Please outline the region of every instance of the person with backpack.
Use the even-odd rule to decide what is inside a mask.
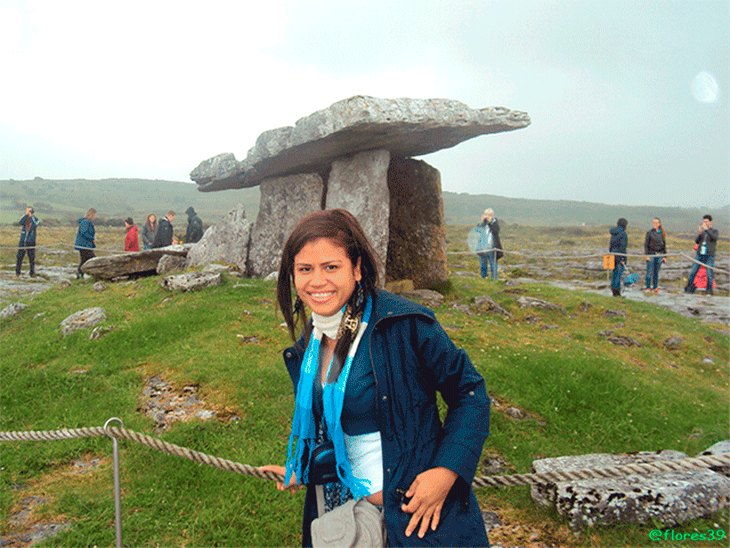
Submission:
[[[719,236],[718,230],[712,227],[712,216],[708,214],[703,216],[703,222],[698,228],[699,233],[695,239],[697,253],[684,291],[688,293],[694,293],[696,288],[695,281],[695,277],[700,267],[704,265],[707,272],[707,295],[713,295],[714,264],[716,248],[716,243]]]
[[[612,296],[617,297],[621,296],[621,282],[626,263],[626,253],[628,242],[627,234],[625,230],[627,226],[628,222],[625,218],[620,218],[617,222],[617,226],[610,228],[610,237],[609,252],[614,253],[614,265],[613,274],[611,282]]]

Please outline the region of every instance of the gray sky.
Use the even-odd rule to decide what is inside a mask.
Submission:
[[[474,108],[501,106],[529,113],[533,125],[514,132],[483,136],[422,158],[441,171],[443,190],[524,198],[577,200],[612,204],[719,207],[727,204],[730,175],[730,39],[730,5],[728,1],[676,0],[625,1],[515,0],[268,1],[262,2],[224,1],[190,2],[145,0],[128,2],[0,0],[0,179],[141,178],[189,181],[189,172],[203,160],[227,151],[242,159],[262,131],[285,125],[348,96],[439,97],[459,100]]]

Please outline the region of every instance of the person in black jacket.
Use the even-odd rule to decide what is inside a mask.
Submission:
[[[34,214],[34,209],[31,207],[27,207],[25,215],[18,221],[18,225],[22,226],[21,230],[16,261],[16,278],[20,276],[23,259],[27,252],[29,262],[29,276],[35,277],[35,257],[36,235],[36,228],[39,223],[38,219]]]
[[[626,253],[628,242],[628,238],[625,229],[628,223],[625,218],[620,218],[617,222],[616,226],[610,229],[610,233],[611,237],[608,251],[614,253],[614,267],[611,285],[613,296],[617,297],[621,295],[621,283],[626,261]]]
[[[188,218],[188,223],[184,243],[196,243],[203,237],[203,225],[201,220],[191,205],[186,211]]]
[[[716,244],[719,234],[717,229],[712,228],[712,216],[708,214],[703,216],[703,222],[698,228],[699,233],[695,240],[697,252],[693,266],[690,272],[687,285],[683,291],[693,294],[696,288],[694,284],[695,277],[700,267],[704,265],[707,272],[707,295],[713,295],[714,261],[716,248]]]
[[[159,222],[153,245],[154,248],[164,247],[178,243],[173,236],[173,228],[172,223],[177,215],[171,210],[167,212],[167,216]]]
[[[645,291],[650,292],[658,293],[658,274],[662,263],[666,263],[666,235],[662,226],[659,218],[653,218],[653,228],[646,233],[644,248],[646,256],[646,265],[647,267],[645,281],[646,282]]]

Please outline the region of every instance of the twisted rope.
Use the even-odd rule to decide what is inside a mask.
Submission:
[[[730,466],[730,452],[717,455],[712,455],[681,459],[570,471],[556,471],[541,473],[475,477],[472,484],[475,487],[507,487],[592,479],[618,478],[627,475],[645,475],[703,469],[713,467]],[[0,441],[48,441],[103,436],[134,441],[144,446],[199,463],[240,474],[274,481],[283,482],[284,478],[278,473],[261,471],[256,467],[216,457],[166,442],[150,436],[122,428],[109,426],[105,429],[101,427],[82,428],[69,430],[65,429],[53,431],[24,431],[0,432]]]

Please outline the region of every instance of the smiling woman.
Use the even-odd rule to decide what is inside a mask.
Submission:
[[[263,466],[286,477],[278,486],[279,491],[308,487],[303,518],[302,545],[317,546],[317,531],[325,529],[328,535],[334,534],[331,525],[320,522],[352,506],[377,517],[390,545],[488,546],[485,528],[471,484],[488,431],[489,403],[483,380],[463,350],[457,349],[429,309],[378,288],[378,260],[357,219],[344,209],[314,212],[297,225],[284,246],[278,280],[278,303],[296,345],[284,351],[284,360],[292,380],[296,398],[286,466]],[[437,404],[437,391],[449,407],[443,424],[440,419]],[[319,459],[322,453],[331,455],[331,459]],[[297,295],[292,303],[292,284]]]

